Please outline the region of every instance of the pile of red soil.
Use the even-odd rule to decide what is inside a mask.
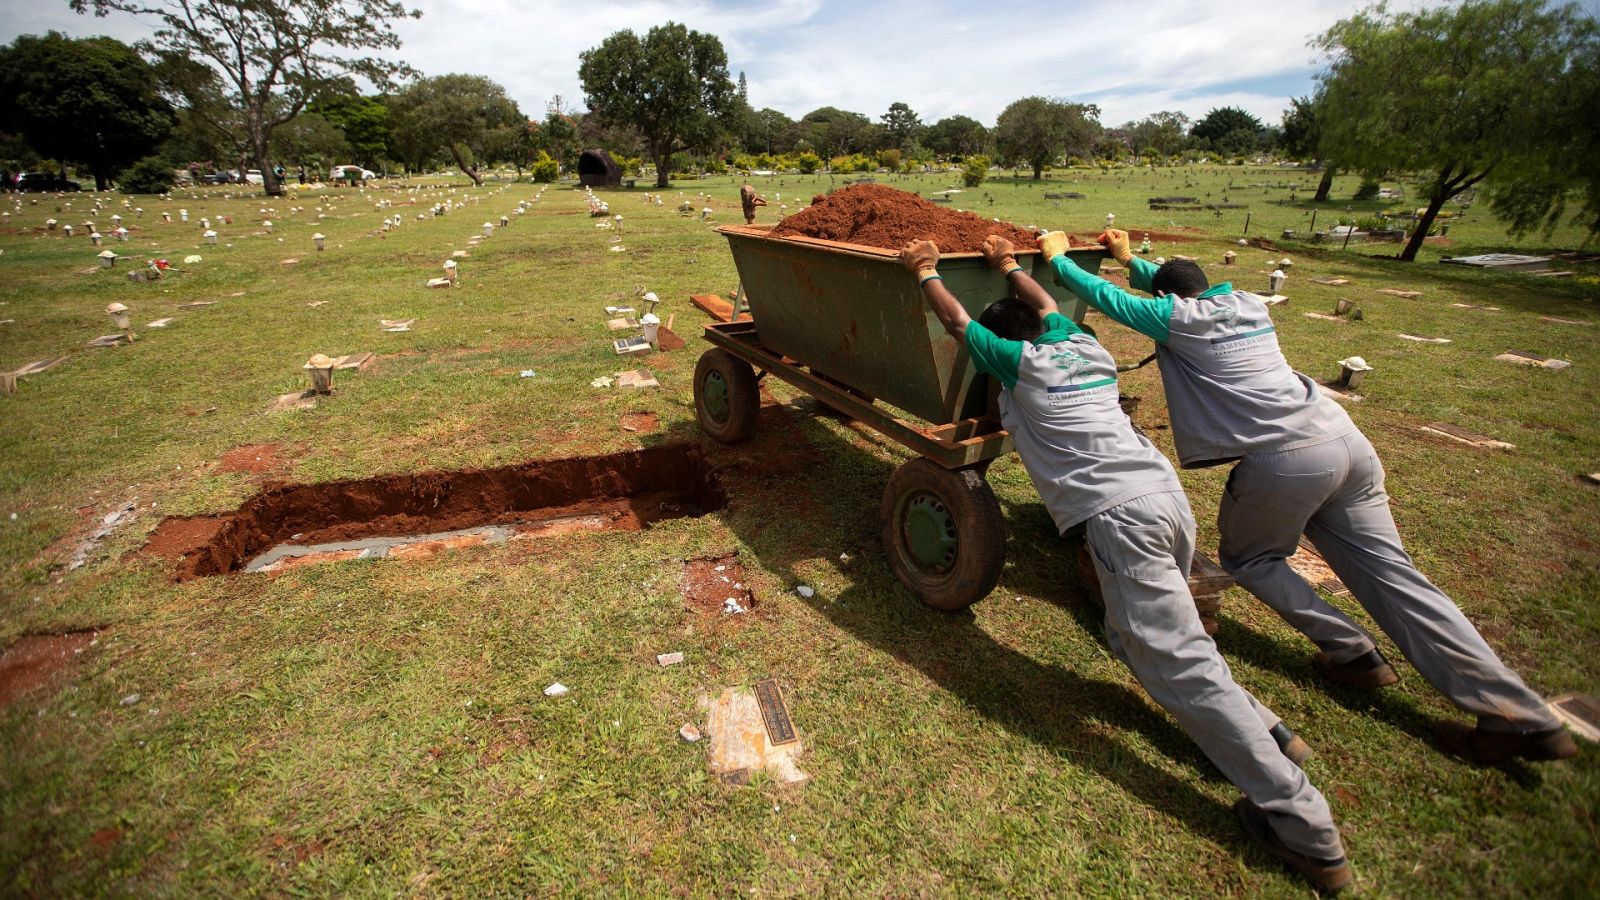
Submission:
[[[771,232],[773,236],[802,236],[899,251],[910,240],[931,239],[943,253],[980,252],[986,236],[997,234],[1011,241],[1018,250],[1037,250],[1036,235],[1009,223],[996,222],[968,212],[941,207],[910,192],[864,183],[814,197],[811,206],[782,220]]]

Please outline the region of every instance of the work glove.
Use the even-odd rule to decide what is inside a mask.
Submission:
[[[914,240],[907,243],[900,251],[900,260],[907,269],[916,272],[920,280],[930,276],[937,275],[937,266],[939,259],[939,250],[934,242],[927,240]]]
[[[1067,235],[1060,231],[1052,231],[1038,236],[1038,243],[1047,261],[1065,253],[1070,243]]]
[[[1107,229],[1099,236],[1099,241],[1108,249],[1119,264],[1126,266],[1132,258],[1132,253],[1127,232],[1119,229]]]
[[[1008,240],[997,235],[990,235],[984,239],[982,251],[989,266],[1008,274],[1013,268],[1019,268],[1014,255],[1015,249],[1013,244]]]

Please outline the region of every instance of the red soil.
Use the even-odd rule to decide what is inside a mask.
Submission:
[[[95,636],[95,632],[85,631],[62,634],[27,635],[20,638],[0,655],[0,708],[7,706],[23,694],[48,682],[56,672],[68,666],[78,655],[77,651],[86,649]]]
[[[1018,250],[1037,250],[1035,234],[1008,223],[995,222],[972,213],[942,207],[911,193],[880,185],[865,184],[847,187],[829,194],[815,196],[811,206],[782,220],[770,233],[774,236],[803,236],[897,251],[910,240],[931,239],[943,253],[980,252],[985,238],[995,233],[1011,241]]]
[[[275,444],[241,446],[223,454],[217,468],[217,472],[240,472],[256,474],[272,471],[284,467],[287,463],[279,454],[280,446]]]
[[[734,554],[716,558],[689,559],[684,565],[680,583],[680,592],[689,608],[709,617],[741,618],[740,614],[724,613],[724,602],[731,597],[747,610],[754,610],[756,603],[754,596],[745,580],[745,575]]]

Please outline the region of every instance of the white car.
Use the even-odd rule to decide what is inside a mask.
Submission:
[[[261,170],[257,169],[251,169],[246,171],[245,180],[248,184],[260,185],[264,183]]]
[[[347,179],[352,174],[356,174],[358,178],[364,181],[376,178],[376,173],[356,165],[340,165],[331,167],[329,176],[331,180],[338,181]]]

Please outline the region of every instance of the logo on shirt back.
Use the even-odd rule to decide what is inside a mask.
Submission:
[[[1241,314],[1237,308],[1220,302],[1218,306],[1208,317],[1229,333],[1210,338],[1213,352],[1219,354],[1229,354],[1266,347],[1276,347],[1274,328],[1270,323],[1258,328],[1259,320]]]
[[[1092,371],[1093,361],[1065,347],[1053,349],[1049,359],[1054,368],[1064,373],[1067,383],[1047,387],[1047,393],[1053,395],[1051,400],[1054,405],[1066,401],[1076,404],[1085,398],[1085,393],[1097,388],[1113,387],[1116,383],[1115,377],[1104,377],[1088,381],[1083,380],[1097,374]],[[1059,397],[1063,394],[1076,395],[1070,398]]]

